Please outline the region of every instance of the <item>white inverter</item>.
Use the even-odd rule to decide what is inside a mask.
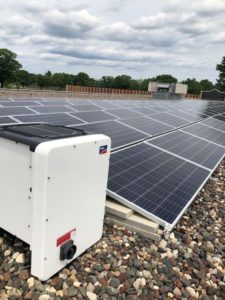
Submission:
[[[110,138],[102,134],[88,135],[83,130],[46,124],[21,124],[0,127],[0,206],[2,211],[0,221],[0,227],[29,244],[31,251],[31,273],[41,280],[46,280],[99,240],[102,234],[110,151]]]

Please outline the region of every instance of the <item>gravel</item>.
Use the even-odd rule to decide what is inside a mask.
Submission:
[[[30,274],[30,255],[29,246],[5,232],[0,232],[0,300],[29,299],[34,300],[87,299],[91,300],[102,299],[114,300],[119,299],[136,300],[173,299],[192,300],[196,299],[207,300],[215,299],[216,300],[225,299],[225,159],[217,169],[202,191],[171,233],[159,242],[154,242],[123,227],[116,226],[105,226],[102,238],[98,243],[49,280],[45,282],[41,282]]]

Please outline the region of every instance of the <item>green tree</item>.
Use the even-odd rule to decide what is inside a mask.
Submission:
[[[188,93],[191,94],[200,94],[201,91],[201,87],[199,82],[194,78],[191,79],[189,78],[181,82],[184,84],[187,84],[188,86]]]
[[[149,78],[145,79],[144,79],[140,81],[140,90],[144,90],[147,91],[148,89],[149,80],[150,81],[152,80]]]
[[[119,75],[114,78],[114,87],[120,89],[130,89],[131,87],[131,80],[132,80],[130,76],[124,75]]]
[[[99,83],[98,81],[100,87],[107,88],[112,88],[114,85],[114,77],[110,76],[103,76],[99,81]]]
[[[45,75],[39,74],[36,76],[36,80],[37,84],[41,89],[49,87],[52,85],[52,81],[50,77],[49,77]]]
[[[199,83],[200,87],[202,91],[208,91],[214,88],[214,86],[212,82],[207,79],[203,79],[205,80],[201,80]]]
[[[169,74],[161,74],[163,75],[159,75],[152,79],[151,81],[154,81],[164,83],[177,83],[178,80],[176,80],[178,79]]]
[[[9,81],[14,77],[16,72],[22,68],[22,66],[17,60],[17,55],[13,52],[7,49],[3,48],[1,49],[0,50],[0,87],[4,88],[4,83],[7,81]]]
[[[216,70],[219,71],[219,76],[217,80],[217,85],[216,85],[219,90],[224,91],[225,91],[225,55],[222,59],[221,63],[216,65]]]
[[[32,74],[25,70],[20,70],[16,72],[15,75],[16,82],[20,84],[24,88],[26,86],[28,86],[32,84],[33,78],[33,74]]]
[[[65,73],[54,73],[52,76],[52,80],[53,86],[55,86],[61,88],[61,89],[66,87],[66,85],[73,84],[73,80],[72,75]]]
[[[94,82],[95,82],[94,79],[90,78],[88,74],[84,72],[79,72],[78,74],[74,76],[73,83],[77,85],[84,86],[93,86]]]

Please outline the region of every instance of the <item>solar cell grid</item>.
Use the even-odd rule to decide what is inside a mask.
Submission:
[[[73,109],[80,112],[93,111],[98,111],[103,109],[98,106],[93,104],[85,104],[83,105],[79,105],[73,106]]]
[[[174,127],[164,124],[158,121],[152,119],[148,117],[140,117],[136,118],[124,120],[121,120],[122,123],[130,126],[136,129],[140,130],[145,133],[152,135],[152,136],[157,135],[162,133],[167,132],[174,129]]]
[[[223,115],[216,116],[215,118],[221,121],[225,122],[225,114],[221,114]]]
[[[171,126],[173,126],[177,128],[189,124],[187,123],[191,123],[190,122],[184,119],[178,117],[174,115],[172,115],[168,113],[159,113],[152,116],[151,117],[151,118],[167,124]]]
[[[222,146],[225,146],[225,133],[222,132],[204,125],[199,123],[196,123],[196,124],[183,128],[182,131],[184,131],[199,137],[215,143]]]
[[[201,139],[186,133],[180,131],[176,131],[151,140],[148,143],[152,145],[157,146],[164,150],[170,151],[173,154],[179,155],[184,158],[188,159],[196,163],[212,170],[219,162],[223,157],[225,153],[225,149],[209,142],[202,140]]]
[[[52,106],[42,106],[36,107],[34,108],[33,106],[33,110],[34,110],[39,113],[59,113],[70,112],[74,112],[74,110],[73,109],[69,107],[64,105],[60,105],[56,106],[50,105]]]
[[[38,122],[54,124],[59,125],[71,125],[80,124],[84,122],[80,120],[65,113],[59,113],[55,114],[51,113],[52,114],[42,114],[26,116],[20,116],[16,117],[18,120],[24,123],[33,123]]]
[[[21,115],[26,115],[33,114],[35,113],[31,110],[25,107],[3,107],[5,108],[0,108],[0,116],[11,116],[16,115],[14,116]]]
[[[140,141],[149,137],[149,136],[134,129],[130,128],[127,126],[119,123],[115,121],[108,121],[106,122],[96,123],[79,126],[78,128],[85,130],[91,133],[95,133],[99,134],[99,133],[108,135],[112,140],[112,147],[113,149],[127,145],[133,143]]]
[[[139,113],[128,109],[115,109],[111,110],[107,110],[107,112],[108,112],[116,117],[123,119],[126,119],[138,117],[142,116],[143,115]]]
[[[157,153],[155,148],[149,145],[143,143],[112,154],[110,167],[108,187],[108,194],[114,196],[118,200],[148,217],[158,219],[162,225],[173,224],[185,206],[187,206],[198,189],[205,180],[210,172],[165,152],[158,150]],[[168,214],[163,215],[160,209],[169,203]],[[122,154],[124,155],[124,161],[127,163],[123,165]],[[117,155],[120,155],[119,159],[117,161]],[[190,185],[193,179],[195,183]],[[117,167],[120,168],[121,172],[118,171]],[[176,203],[174,200],[176,196]]]
[[[8,124],[12,123],[16,123],[17,122],[9,117],[0,117],[0,125]]]
[[[217,129],[225,132],[225,122],[222,121],[218,119],[214,118],[209,118],[207,119],[202,122],[200,122],[204,125],[206,125],[215,129]]]
[[[91,112],[82,112],[74,113],[70,114],[81,119],[85,121],[86,122],[90,123],[97,122],[105,121],[117,119],[115,116],[111,115],[105,111],[93,111]]]

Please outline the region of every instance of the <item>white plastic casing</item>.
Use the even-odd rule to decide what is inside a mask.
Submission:
[[[69,235],[78,249],[72,260],[100,239],[102,233],[110,151],[110,139],[103,135],[88,135],[79,137],[69,138],[45,142],[38,145],[35,152],[31,152],[28,146],[0,138],[0,186],[1,192],[0,203],[3,213],[0,219],[0,227],[17,236],[21,239],[30,244],[31,252],[31,273],[41,280],[46,280],[71,261],[66,260],[60,261],[60,245],[56,245],[63,236]],[[99,151],[101,146],[107,146],[107,151]]]

